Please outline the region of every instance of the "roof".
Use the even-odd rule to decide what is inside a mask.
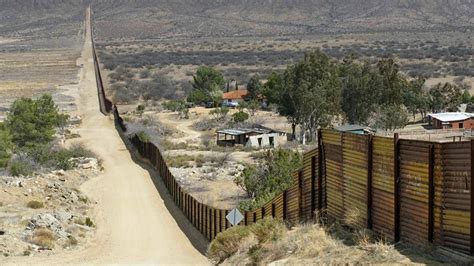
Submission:
[[[346,125],[340,126],[335,129],[342,132],[358,131],[367,130],[371,130],[371,128],[367,126],[357,125],[348,124]]]
[[[228,129],[218,130],[217,133],[220,133],[230,135],[235,135],[233,136],[247,134],[252,133],[263,134],[267,134],[272,132],[272,130],[259,128],[236,128],[232,129]]]
[[[465,120],[472,118],[474,115],[473,113],[459,112],[447,112],[443,113],[439,113],[431,114],[427,115],[442,122],[462,121]]]
[[[247,95],[248,94],[247,90],[239,89],[237,90],[235,90],[224,93],[222,98],[225,100],[242,99],[244,99]]]

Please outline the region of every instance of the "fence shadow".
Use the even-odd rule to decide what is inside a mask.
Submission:
[[[141,157],[137,150],[135,149],[130,141],[117,123],[115,124],[116,128],[119,133],[129,152],[133,161],[138,165],[148,172],[156,189],[163,201],[165,206],[176,222],[180,229],[186,236],[194,247],[202,254],[205,255],[209,243],[203,234],[197,230],[184,214],[180,208],[176,204],[167,189],[166,186],[157,172],[146,158]]]

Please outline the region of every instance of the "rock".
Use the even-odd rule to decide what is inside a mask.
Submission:
[[[60,237],[63,238],[67,238],[69,234],[65,231],[64,231],[62,226],[58,219],[54,218],[56,217],[49,213],[41,213],[43,214],[38,214],[32,217],[31,218],[27,228],[27,230],[32,230],[38,228],[48,228]]]
[[[70,213],[62,209],[60,209],[55,211],[54,216],[55,218],[62,222],[69,221],[73,218],[73,215]]]
[[[81,157],[77,158],[71,158],[70,161],[76,164],[78,168],[85,169],[98,169],[98,160],[95,158],[90,158]]]
[[[60,170],[52,171],[52,174],[59,176],[63,176],[65,175],[65,171],[61,169]]]
[[[79,200],[79,198],[75,192],[73,191],[71,191],[70,194],[70,200],[71,198],[72,202],[75,202]]]

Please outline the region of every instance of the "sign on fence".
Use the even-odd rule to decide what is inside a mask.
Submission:
[[[226,219],[230,222],[232,226],[234,226],[241,222],[244,218],[244,217],[237,208],[234,208],[234,209],[230,211],[226,217]]]

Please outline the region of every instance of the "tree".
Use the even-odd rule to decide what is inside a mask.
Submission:
[[[402,105],[391,104],[387,105],[380,106],[376,114],[375,119],[375,123],[374,127],[379,129],[386,130],[394,130],[400,128],[402,128],[406,126],[408,122],[408,112],[404,109]]]
[[[382,87],[383,95],[379,104],[401,104],[403,100],[403,91],[405,78],[404,80],[399,73],[399,65],[395,63],[395,60],[391,58],[388,59],[383,59],[378,62],[377,66],[382,79]]]
[[[329,57],[318,50],[312,53],[306,54],[302,61],[290,67],[285,71],[283,81],[283,92],[280,99],[279,106],[280,114],[285,115],[292,124],[294,130],[294,125],[300,125],[301,129],[301,141],[304,145],[306,141],[306,132],[310,131],[310,137],[314,136],[317,128],[328,126],[334,116],[338,114],[340,110],[341,96],[341,82],[339,76],[339,70],[336,64],[330,61]]]
[[[249,119],[249,115],[246,113],[242,111],[238,111],[240,112],[237,112],[232,115],[234,122],[239,123],[243,122]]]
[[[10,133],[6,127],[4,123],[0,123],[0,168],[4,168],[6,167],[11,156],[13,147],[12,138]]]
[[[252,116],[254,116],[255,115],[257,111],[261,106],[260,102],[256,101],[257,100],[253,100],[247,103],[249,104],[246,104],[246,108],[247,108],[251,115]]]
[[[260,95],[261,97],[261,95],[263,91],[263,87],[262,83],[261,83],[258,75],[256,74],[251,77],[247,84],[247,86],[248,98],[251,100],[257,100]]]
[[[468,90],[464,90],[464,91],[462,95],[462,102],[463,104],[467,104],[471,102],[471,96]]]
[[[264,85],[262,91],[262,93],[270,105],[271,104],[278,104],[281,100],[281,96],[283,92],[283,79],[282,75],[277,74],[279,73],[272,72],[267,79],[267,81]]]
[[[362,65],[354,61],[347,61],[341,66],[342,88],[342,109],[346,115],[349,123],[354,124],[366,124],[375,110],[376,110],[380,100],[381,94],[382,80],[380,76],[368,62]]]
[[[429,97],[423,89],[425,81],[423,78],[418,78],[409,82],[407,87],[403,92],[403,102],[409,112],[413,115],[414,120],[417,113],[421,113],[423,118],[428,111],[429,105],[429,100],[428,102]]]
[[[211,111],[210,112],[209,114],[213,116],[216,120],[220,121],[224,120],[229,112],[229,108],[225,107],[218,107],[220,108],[216,108]]]
[[[58,108],[53,101],[51,96],[46,94],[35,100],[30,99],[32,98],[21,98],[16,100],[12,105],[5,124],[11,133],[13,142],[20,148],[31,148],[48,143],[53,139],[54,130],[55,126],[63,126],[67,119],[67,115],[63,115],[58,112]]]
[[[430,97],[430,107],[432,112],[451,111],[457,111],[459,107],[463,100],[463,96],[461,90],[458,86],[448,83],[443,84],[439,83],[430,89],[429,93]]]
[[[241,203],[241,208],[248,210],[263,206],[266,202],[277,194],[288,188],[292,183],[291,173],[302,166],[302,155],[291,150],[279,149],[275,150],[269,150],[266,154],[263,162],[258,168],[254,166],[248,166],[244,169],[243,174],[235,179],[234,182],[244,190],[251,199]]]
[[[212,101],[214,104],[214,106],[217,106],[221,99],[222,95],[222,89],[225,85],[225,81],[223,76],[221,72],[217,70],[212,67],[204,67],[206,66],[197,68],[196,75],[193,76],[193,90],[199,93],[193,92],[191,94],[197,94],[190,98],[193,100],[197,100]]]

